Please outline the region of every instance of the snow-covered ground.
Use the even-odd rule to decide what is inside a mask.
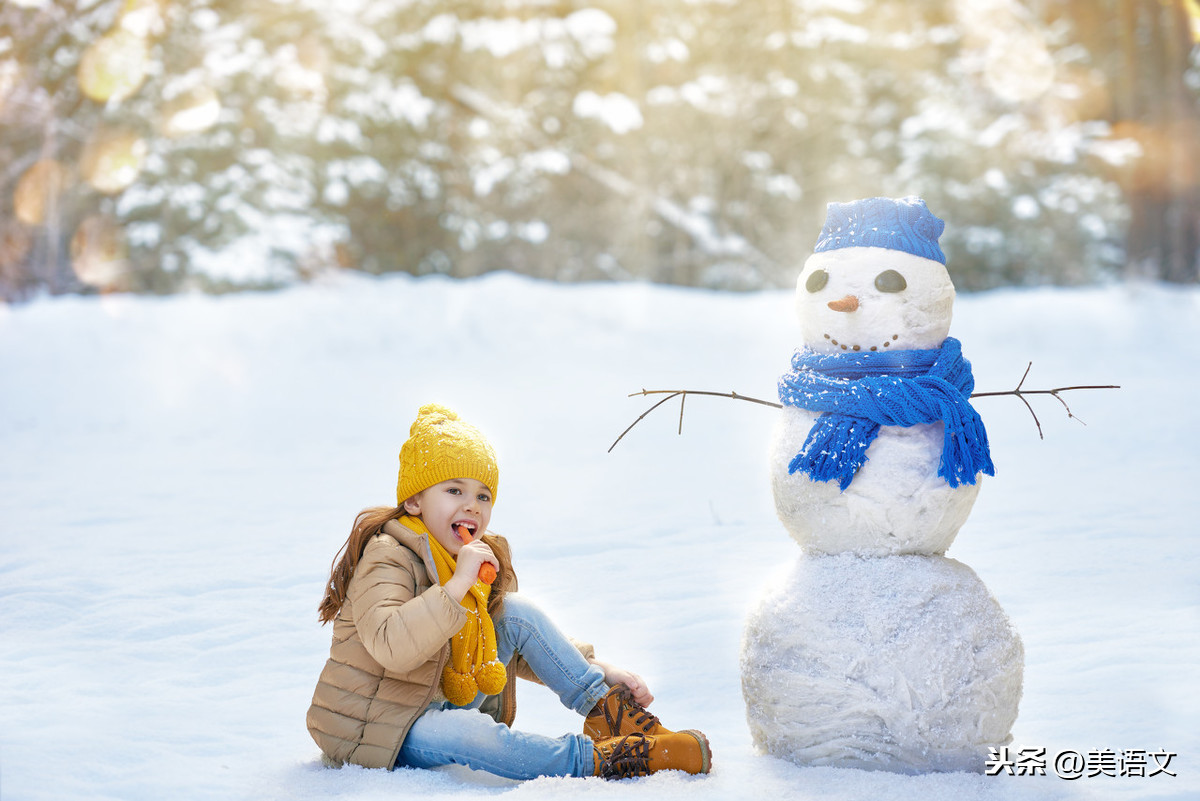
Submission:
[[[0,797],[4,799],[183,799],[611,798],[992,799],[1199,797],[1200,546],[1196,478],[1200,383],[1200,291],[1149,286],[997,292],[959,298],[954,325],[982,390],[1010,389],[1033,360],[1026,388],[1114,382],[1121,390],[1068,393],[1064,398],[1087,425],[1069,419],[1053,398],[1032,398],[1046,435],[1041,441],[1027,410],[1014,398],[979,399],[998,468],[948,555],[970,566],[992,590],[1021,633],[1026,649],[1025,688],[1013,748],[1171,751],[1170,776],[1079,778],[952,774],[915,776],[796,766],[754,754],[745,720],[738,664],[742,625],[761,588],[800,553],[774,517],[765,453],[775,411],[721,399],[689,399],[681,437],[675,402],[644,420],[610,454],[607,447],[650,401],[625,395],[642,387],[729,390],[769,398],[798,338],[788,292],[733,295],[641,285],[550,285],[501,274],[474,280],[342,278],[276,293],[226,296],[58,298],[0,310]],[[666,774],[626,781],[544,779],[520,785],[467,772],[326,770],[304,727],[304,715],[329,643],[315,612],[331,560],[358,509],[394,498],[396,455],[419,404],[447,403],[489,433],[501,456],[501,482],[492,527],[512,540],[524,591],[551,609],[566,630],[648,677],[667,725],[704,729],[714,746],[715,768],[707,778]],[[522,685],[517,726],[556,735],[580,725],[538,687]]]

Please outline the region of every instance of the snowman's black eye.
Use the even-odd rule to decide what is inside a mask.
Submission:
[[[808,292],[813,293],[818,292],[826,286],[829,276],[825,270],[815,270],[808,278],[805,285]]]
[[[893,293],[903,291],[907,286],[905,278],[898,272],[894,270],[886,270],[878,275],[875,280],[875,286],[879,291],[887,293]]]

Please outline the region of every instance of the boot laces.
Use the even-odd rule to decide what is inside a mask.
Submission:
[[[613,744],[602,764],[600,774],[608,778],[624,778],[642,776],[649,774],[649,756],[650,740],[644,735],[636,732],[625,736]]]
[[[621,714],[629,714],[635,724],[641,728],[643,732],[649,732],[651,728],[659,724],[659,718],[634,700],[630,691],[622,686],[618,691],[618,696],[621,702]]]

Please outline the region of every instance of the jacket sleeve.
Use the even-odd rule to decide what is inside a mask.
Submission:
[[[348,589],[348,598],[353,603],[355,625],[360,639],[370,655],[389,672],[405,673],[432,659],[454,634],[461,630],[467,619],[465,609],[436,584],[418,595],[415,570],[425,570],[421,561],[403,557],[407,550],[401,546],[371,542],[356,568],[355,575]]]

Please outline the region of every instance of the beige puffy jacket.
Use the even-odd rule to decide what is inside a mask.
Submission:
[[[466,624],[466,610],[432,578],[437,576],[427,539],[392,519],[368,543],[348,587],[346,600],[334,621],[330,656],[321,674],[307,716],[307,728],[322,751],[327,764],[339,765],[347,763],[391,769],[413,721],[440,695],[440,676],[450,653],[449,640]],[[487,698],[482,709],[498,721],[510,726],[515,715],[515,681],[509,680],[501,694]],[[515,658],[508,675],[538,681],[523,660]],[[585,657],[592,658],[591,646],[578,644]]]

